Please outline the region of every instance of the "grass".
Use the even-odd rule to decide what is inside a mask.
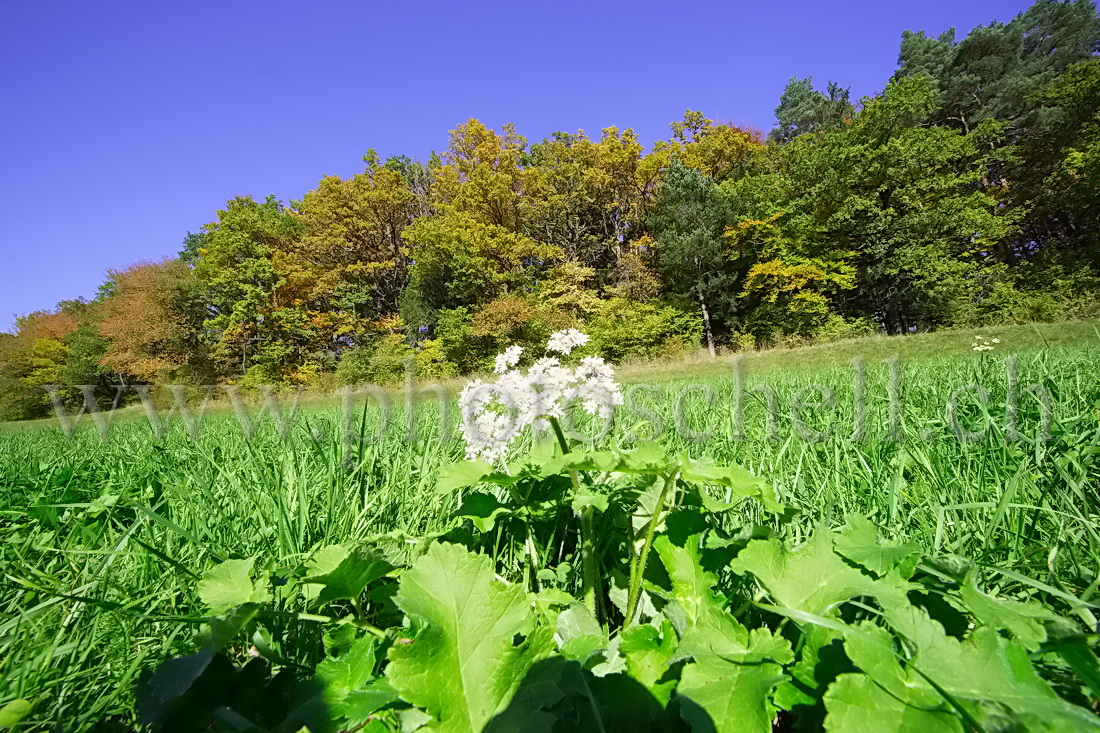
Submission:
[[[435,427],[440,407],[430,399],[420,406],[417,433],[409,440],[400,402],[395,406],[391,430],[378,440],[344,440],[339,408],[322,402],[298,414],[285,440],[267,419],[247,441],[231,411],[208,415],[197,441],[176,421],[158,438],[142,418],[119,421],[104,442],[93,428],[82,428],[70,439],[54,426],[0,433],[0,538],[0,706],[18,697],[33,701],[32,725],[79,730],[105,719],[132,725],[134,681],[166,656],[192,652],[191,637],[204,615],[196,593],[197,577],[221,558],[258,556],[273,571],[296,564],[317,545],[371,543],[397,559],[415,555],[428,540],[449,527],[456,498],[435,496],[433,488],[439,468],[462,455],[461,442],[440,440]],[[729,361],[631,366],[623,369],[631,400],[601,443],[658,436],[669,448],[739,463],[774,482],[783,499],[801,512],[781,530],[795,542],[819,525],[837,525],[852,512],[868,515],[888,538],[915,543],[936,553],[962,554],[1001,571],[999,593],[1027,599],[1041,586],[1061,594],[1065,613],[1092,614],[1080,601],[1094,601],[1100,576],[1100,345],[1094,322],[981,330],[1003,341],[997,351],[976,355],[969,347],[974,332],[885,337],[745,355],[743,434],[737,429],[736,392]],[[305,664],[322,653],[319,637],[288,623],[281,653]],[[1019,440],[1010,440],[1005,425],[1008,355],[1017,358]],[[954,391],[978,383],[990,392],[985,407],[965,391],[954,413],[968,431],[987,424],[985,433],[960,440],[947,409]],[[851,358],[865,355],[864,433],[852,439],[858,411]],[[1040,402],[1024,386],[1035,384],[1049,391],[1055,409],[1048,439],[1040,431]],[[901,405],[892,414],[889,355],[900,354]],[[379,411],[355,412],[356,430],[373,434],[383,421]],[[775,390],[774,434],[768,435],[767,400],[760,384]],[[832,390],[834,407],[798,407],[819,397],[819,386]]]

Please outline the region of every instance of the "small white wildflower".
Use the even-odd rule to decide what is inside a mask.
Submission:
[[[524,348],[517,346],[512,346],[507,348],[504,352],[495,357],[494,371],[498,374],[502,374],[507,371],[509,367],[517,364]]]
[[[998,344],[1000,343],[1000,339],[995,337],[991,339],[991,342],[994,344]]]
[[[563,354],[568,354],[574,349],[585,344],[590,340],[588,336],[576,329],[571,328],[556,332],[549,337],[547,345],[547,350],[557,352]]]
[[[511,347],[496,358],[497,382],[488,384],[476,379],[465,386],[459,397],[467,458],[496,462],[506,459],[511,444],[528,424],[537,430],[547,428],[547,418],[561,418],[570,404],[577,404],[589,414],[610,420],[616,406],[624,404],[621,388],[615,381],[613,368],[600,357],[585,357],[576,368],[563,367],[557,357],[546,357],[535,362],[526,372],[507,368],[518,363],[521,347]],[[556,349],[565,353],[588,341],[588,337],[573,329],[556,333],[551,339]]]

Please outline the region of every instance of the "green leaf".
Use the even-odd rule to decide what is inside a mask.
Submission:
[[[315,551],[307,564],[310,576],[316,576],[326,574],[336,569],[349,554],[348,550],[342,545],[337,544],[324,546]]]
[[[972,573],[967,578],[960,591],[962,599],[968,609],[981,624],[997,629],[1009,631],[1028,650],[1035,651],[1047,638],[1044,622],[1053,621],[1058,618],[1052,611],[1040,605],[995,598],[977,589]]]
[[[405,700],[424,709],[435,718],[434,731],[481,731],[493,716],[505,709],[530,667],[553,650],[550,630],[537,626],[530,606],[520,586],[506,586],[495,580],[491,560],[451,544],[436,544],[403,574],[394,601],[409,617],[418,632],[410,641],[398,641],[390,650],[386,677]]]
[[[4,727],[13,726],[19,723],[30,713],[32,706],[30,702],[24,699],[16,699],[3,706],[0,710],[0,727]]]
[[[440,470],[435,489],[438,494],[444,494],[485,481],[502,485],[508,485],[515,482],[516,478],[504,473],[498,472],[490,463],[480,460],[451,463]]]
[[[670,462],[663,446],[656,442],[645,442],[639,444],[634,450],[621,453],[620,458],[621,463],[617,470],[624,472],[647,473],[662,473],[670,468]]]
[[[314,678],[323,685],[322,698],[332,716],[346,719],[347,727],[361,723],[378,709],[398,699],[398,694],[386,681],[373,679],[376,664],[377,638],[366,636],[354,641],[345,655],[337,658],[329,657],[318,664]]]
[[[767,508],[776,512],[783,511],[784,507],[780,502],[773,486],[765,480],[755,476],[743,468],[735,465],[724,466],[718,465],[707,459],[694,459],[684,456],[679,477],[686,482],[700,484],[704,486],[719,486],[730,489],[732,493],[742,498],[756,498]],[[723,511],[737,505],[732,503],[722,503],[712,500],[705,492],[699,492],[705,503],[712,504],[706,508],[712,511]]]
[[[885,587],[849,565],[833,552],[831,532],[819,531],[797,550],[790,552],[777,540],[753,540],[738,555],[730,567],[737,573],[748,572],[755,576],[779,606],[822,615],[838,604],[856,596],[875,595]]]
[[[266,587],[256,587],[250,577],[255,558],[227,560],[208,570],[200,582],[198,588],[200,598],[210,610],[219,613],[233,607],[247,603],[263,603],[271,600],[271,594]]]
[[[1049,639],[1043,650],[1052,650],[1059,654],[1089,687],[1094,699],[1100,699],[1100,663],[1088,640],[1073,623],[1061,618],[1048,623],[1046,631]]]
[[[248,603],[231,608],[221,616],[215,618],[197,634],[197,641],[202,648],[212,651],[219,651],[226,646],[251,623],[258,613],[260,608],[259,604],[253,603]]]
[[[336,544],[323,547],[315,551],[306,565],[309,576],[314,577],[324,575],[335,570],[350,553],[344,546]],[[315,600],[323,588],[316,584],[302,584],[301,588],[304,596],[309,600]]]
[[[963,728],[957,717],[945,710],[925,710],[909,705],[877,686],[870,677],[860,674],[849,673],[840,675],[828,689],[824,699],[828,712],[825,722],[825,730],[831,733],[864,733],[870,731],[889,733],[961,733]]]
[[[672,624],[666,619],[662,619],[662,624],[659,629],[652,625],[635,625],[623,631],[619,651],[625,657],[627,673],[633,678],[644,685],[663,706],[667,706],[677,682],[676,678],[668,676],[669,669],[674,659],[678,640]]]
[[[483,533],[493,531],[498,518],[511,516],[511,510],[502,504],[493,495],[483,492],[475,492],[465,496],[460,507],[456,512],[456,517],[469,518],[476,528]]]
[[[370,552],[362,549],[357,549],[348,555],[331,573],[303,580],[307,584],[324,584],[316,600],[322,604],[341,599],[357,599],[369,584],[383,577],[393,570],[394,566],[385,560]]]
[[[768,629],[755,629],[750,633],[729,614],[707,613],[705,623],[690,630],[681,643],[681,654],[688,648],[695,661],[684,666],[676,693],[681,700],[681,715],[696,730],[713,730],[718,733],[729,732],[770,733],[775,711],[770,699],[773,688],[786,679],[782,665],[793,660],[789,643],[781,637],[773,635]]]
[[[608,638],[600,624],[588,609],[582,605],[573,605],[558,615],[556,626],[556,637],[561,655],[585,665],[588,661],[608,649]]]
[[[999,707],[1009,709],[1026,727],[1074,730],[1100,730],[1100,720],[1095,715],[1060,698],[1038,674],[1024,649],[1017,642],[1004,638],[988,626],[979,628],[964,642],[946,635],[941,626],[920,609],[891,599],[883,604],[885,620],[914,647],[909,666],[920,672],[920,678],[913,677],[907,684],[911,691],[916,688],[930,694],[946,695],[975,719],[980,719]]]
[[[682,546],[677,546],[667,535],[663,534],[654,539],[653,548],[657,552],[667,571],[672,583],[672,598],[684,612],[688,625],[694,625],[706,610],[712,608],[720,608],[719,602],[711,589],[717,584],[717,576],[704,570],[701,564],[701,549],[699,543],[699,535],[690,535]]]
[[[399,696],[389,683],[379,678],[367,684],[362,689],[350,690],[342,700],[339,711],[351,725],[360,724],[383,707],[397,701]]]
[[[578,513],[587,507],[591,506],[601,513],[607,511],[609,504],[609,495],[583,490],[573,495],[571,505],[573,510]]]
[[[848,519],[847,525],[835,537],[835,548],[837,553],[881,576],[896,568],[905,567],[901,573],[902,577],[909,577],[921,555],[921,549],[910,545],[897,546],[879,542],[875,525],[866,518],[855,514]]]

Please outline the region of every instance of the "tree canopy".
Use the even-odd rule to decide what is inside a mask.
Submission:
[[[445,148],[424,162],[367,151],[361,174],[326,177],[296,201],[234,197],[204,225],[185,235],[179,257],[111,272],[93,300],[71,300],[19,319],[14,333],[0,336],[0,418],[33,417],[50,408],[44,385],[90,384],[107,400],[113,383],[307,383],[399,379],[408,359],[423,376],[447,376],[488,367],[496,351],[513,343],[536,348],[554,328],[584,327],[601,349],[619,359],[707,346],[710,350],[875,332],[902,333],[950,326],[1068,318],[1098,313],[1100,283],[1100,17],[1092,0],[1040,0],[1011,21],[976,27],[965,36],[906,31],[901,36],[897,69],[880,94],[854,101],[840,81],[816,89],[811,76],[792,78],[777,101],[775,128],[769,134],[713,120],[692,109],[670,125],[668,138],[646,147],[631,128],[560,132],[533,143],[508,123],[497,131],[472,118],[450,131]]]

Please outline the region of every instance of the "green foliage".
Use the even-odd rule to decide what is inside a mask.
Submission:
[[[795,725],[836,731],[1001,729],[1100,730],[1095,714],[1060,697],[1027,652],[1059,655],[1092,674],[1100,664],[1085,638],[1064,632],[1072,624],[1043,605],[1005,600],[978,588],[979,572],[967,564],[946,573],[918,547],[881,542],[874,524],[859,515],[838,531],[817,530],[800,546],[788,546],[765,527],[734,528],[720,520],[734,505],[715,501],[708,488],[725,487],[727,495],[754,497],[771,511],[782,511],[772,488],[741,469],[683,457],[670,460],[653,444],[630,451],[579,451],[539,448],[504,471],[479,461],[454,464],[439,480],[440,493],[480,484],[496,486],[510,498],[502,503],[487,493],[470,493],[455,516],[474,525],[466,545],[482,548],[478,535],[515,542],[522,567],[501,565],[499,552],[472,552],[459,544],[433,543],[400,574],[395,594],[370,592],[394,567],[364,551],[321,549],[312,563],[330,572],[294,580],[276,592],[283,598],[295,597],[294,582],[324,585],[312,602],[336,615],[310,617],[330,626],[330,655],[318,664],[311,680],[268,679],[259,659],[236,671],[219,651],[248,628],[262,657],[279,660],[263,629],[264,606],[272,596],[251,579],[253,560],[225,560],[210,571],[198,587],[205,604],[226,614],[212,622],[200,653],[166,662],[144,683],[145,720],[167,723],[186,701],[193,720],[209,715],[265,727],[274,719],[326,730],[374,721],[384,730],[405,729],[413,719],[426,730],[471,732],[502,729],[522,719],[527,729],[556,730],[576,724],[576,705],[584,699],[603,726],[633,714],[663,730],[770,731],[778,713]],[[576,521],[581,542],[570,550],[586,575],[579,590],[552,567],[540,567],[544,527]],[[623,595],[616,595],[614,573],[590,571],[590,552],[630,567]],[[366,620],[367,606],[387,596],[402,614],[383,629]],[[594,511],[607,518],[626,513],[599,528],[600,545],[584,541]],[[250,701],[275,694],[300,704],[257,711]],[[939,619],[944,609],[965,619],[953,636]],[[350,601],[353,614],[338,618],[340,601]],[[663,567],[646,565],[651,546]],[[943,599],[938,607],[923,600],[929,592]]]
[[[684,166],[675,158],[666,171],[654,213],[648,223],[656,235],[658,243],[658,261],[671,293],[685,300],[697,302],[701,311],[703,331],[708,346],[713,353],[715,327],[712,318],[729,321],[737,316],[732,295],[739,275],[728,266],[722,235],[727,221],[726,206],[712,181],[698,170]]]
[[[615,361],[631,358],[650,358],[665,354],[676,354],[698,344],[702,336],[702,325],[696,315],[659,302],[639,302],[617,297],[602,302],[585,327],[592,339],[593,349]]]
[[[849,102],[849,92],[834,82],[828,82],[827,95],[813,89],[812,78],[801,79],[796,76],[789,81],[781,96],[775,115],[779,124],[770,134],[770,139],[779,142],[788,142],[799,135],[830,130],[839,127],[855,113],[855,107]]]
[[[395,602],[409,617],[418,633],[413,638],[391,647],[386,677],[408,702],[421,707],[437,721],[432,730],[473,732],[483,730],[494,715],[504,710],[529,669],[552,650],[551,639],[545,629],[535,630],[535,617],[520,588],[495,581],[489,557],[469,555],[461,546],[442,544],[434,546],[402,578]]]
[[[36,348],[32,324],[21,325],[17,347],[0,349],[0,417],[41,417],[49,408],[39,389],[54,376],[96,385],[102,402],[115,375],[137,382],[329,384],[338,381],[394,381],[402,355],[396,338],[376,346],[377,364],[362,350],[401,317],[422,378],[441,379],[484,369],[508,345],[534,346],[555,330],[574,327],[602,333],[600,343],[618,358],[673,355],[700,338],[712,356],[723,346],[743,350],[742,337],[762,346],[846,338],[866,332],[908,333],[950,326],[1034,322],[1098,314],[1100,175],[1100,17],[1092,0],[1040,0],[1009,21],[974,27],[964,38],[907,31],[902,35],[896,71],[879,94],[854,102],[841,82],[815,89],[812,76],[793,76],[781,94],[771,136],[712,120],[691,108],[647,151],[632,129],[605,128],[598,137],[561,130],[532,145],[509,123],[495,130],[472,118],[450,131],[445,149],[424,163],[367,151],[363,172],[347,178],[327,176],[295,202],[232,198],[210,223],[185,237],[178,261],[128,268],[131,282],[159,267],[171,282],[146,274],[144,288],[106,283],[88,314],[57,306],[78,321],[78,335],[52,334]],[[620,299],[665,304],[639,310],[640,334],[624,333]],[[697,314],[697,327],[675,318],[666,306]],[[329,378],[343,354],[353,362]]]
[[[954,356],[904,363],[907,404],[901,442],[887,440],[886,365],[867,359],[867,440],[849,441],[851,369],[826,366],[815,349],[784,354],[785,369],[768,372],[782,409],[812,382],[837,393],[836,437],[820,443],[768,439],[758,405],[746,405],[746,441],[733,437],[729,375],[703,381],[718,394],[714,404],[685,399],[684,418],[693,431],[716,431],[703,442],[678,437],[670,416],[679,383],[653,383],[651,409],[666,418],[659,445],[637,443],[640,416],[622,415],[608,436],[586,446],[535,443],[507,467],[452,462],[459,451],[424,430],[416,442],[404,440],[405,416],[392,415],[397,431],[372,437],[383,417],[373,406],[354,418],[366,441],[345,443],[338,411],[299,411],[285,439],[264,420],[247,443],[234,416],[208,415],[197,438],[172,419],[155,442],[146,423],[118,421],[104,443],[95,430],[25,430],[0,434],[0,524],[6,580],[0,595],[9,662],[0,668],[0,706],[26,699],[29,724],[91,728],[104,719],[128,726],[337,731],[361,724],[376,731],[441,725],[388,680],[392,655],[415,651],[421,640],[451,638],[424,619],[445,620],[465,583],[453,582],[415,618],[396,604],[405,582],[446,552],[452,577],[489,577],[487,599],[521,598],[525,633],[509,638],[512,649],[545,642],[545,658],[520,660],[517,686],[496,702],[487,730],[688,729],[701,726],[858,730],[911,726],[957,730],[1019,728],[1089,730],[1100,681],[1094,625],[1092,516],[1096,508],[1096,363],[1091,345],[1065,346],[1067,334],[1041,328],[1052,347],[1019,355],[1019,386],[1042,382],[1059,395],[1057,433],[1049,440],[1035,439],[1039,402],[1025,392],[1019,404],[1020,441],[1006,441],[998,423],[976,442],[959,442],[943,422],[943,401],[1004,355]],[[897,346],[927,352],[954,338],[969,353],[972,334],[880,339],[883,357]],[[1004,350],[1034,329],[995,329]],[[215,612],[203,601],[216,586],[233,606]],[[1007,388],[992,378],[990,412],[999,413]],[[1095,334],[1079,323],[1078,340]]]

